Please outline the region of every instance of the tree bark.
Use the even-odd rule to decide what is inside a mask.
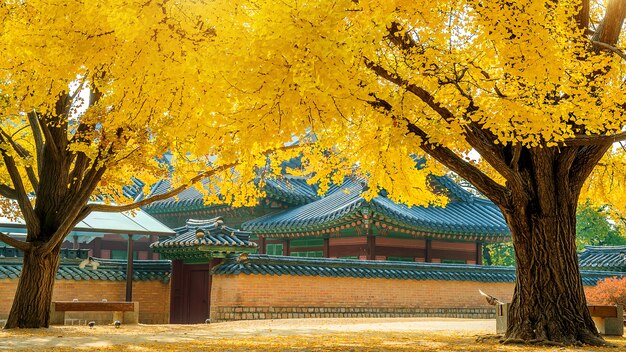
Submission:
[[[562,345],[574,345],[579,344],[602,345],[606,344],[597,331],[588,310],[578,263],[576,248],[576,207],[580,189],[571,182],[569,173],[572,157],[544,148],[526,153],[527,162],[522,161],[521,175],[524,175],[524,188],[510,189],[510,199],[507,205],[501,208],[512,234],[516,260],[516,284],[508,316],[509,322],[505,338],[508,343],[540,343]]]
[[[38,254],[36,250],[25,252],[22,269],[17,288],[14,301],[4,329],[17,328],[40,328],[49,326],[50,310],[54,283],[60,260],[59,255],[60,247],[54,249],[51,253],[44,255]]]

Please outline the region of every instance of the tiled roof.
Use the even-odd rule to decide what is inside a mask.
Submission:
[[[509,236],[509,230],[499,209],[490,201],[474,196],[446,177],[438,177],[433,180],[449,192],[450,201],[446,207],[425,207],[417,206],[411,207],[393,202],[384,195],[380,195],[368,202],[360,196],[364,187],[358,182],[348,180],[336,191],[314,202],[276,214],[271,214],[243,223],[242,228],[256,233],[269,235],[312,232],[348,224],[359,224],[366,221],[378,222],[391,229],[419,236],[426,236],[434,234],[446,235],[454,239],[461,239],[465,237],[478,237],[489,240]]]
[[[335,277],[376,278],[414,280],[476,281],[481,282],[515,282],[515,268],[457,264],[373,261],[336,259],[291,257],[260,255],[249,255],[245,256],[229,256],[226,261],[213,269],[213,275],[237,275],[242,274],[316,276]],[[595,285],[597,281],[617,275],[626,276],[626,273],[610,273],[598,271],[583,271],[582,276],[584,285]]]
[[[266,179],[264,190],[270,198],[294,205],[305,204],[316,200],[320,198],[317,193],[315,188],[307,183],[306,179],[295,177],[284,176],[278,179]]]
[[[90,256],[88,255],[89,249],[75,249],[61,248],[59,255],[60,255],[61,259],[86,259]],[[7,258],[19,258],[23,257],[23,252],[4,243],[0,242],[0,260]]]
[[[62,259],[55,279],[61,280],[63,279],[70,280],[91,280],[122,281],[126,281],[126,260],[103,259],[99,258],[91,258],[100,265],[95,269],[88,265],[84,268],[80,268],[81,259]],[[170,281],[171,267],[171,262],[167,260],[133,260],[133,280],[142,281],[153,281],[157,280],[166,283]],[[12,258],[5,259],[0,259],[0,279],[14,279],[19,277],[22,266],[22,259]]]
[[[195,187],[190,187],[180,193],[176,197],[172,197],[167,199],[154,202],[142,208],[146,211],[151,214],[203,210],[208,207],[204,203],[203,195]],[[168,191],[171,186],[171,182],[165,179],[158,182],[152,187],[150,196],[162,194]],[[227,208],[227,205],[216,205],[210,207],[223,208]],[[204,187],[209,180],[202,180],[201,183]]]
[[[129,198],[134,200],[135,199],[141,194],[145,183],[138,179],[134,177],[132,177],[132,184],[130,185],[123,186],[122,189],[123,195]]]
[[[214,255],[216,251],[224,254],[245,251],[248,249],[256,249],[257,243],[250,241],[250,237],[251,233],[231,228],[225,225],[220,217],[207,220],[188,220],[185,226],[175,229],[177,235],[151,244],[150,247],[156,252],[161,253],[171,259],[178,258],[178,255],[185,254],[191,255],[195,253],[196,255],[209,254]],[[204,232],[204,236],[197,238],[196,233],[200,230]]]
[[[289,204],[297,205],[304,204],[319,199],[316,193],[316,189],[307,183],[305,179],[297,177],[287,176],[280,177],[282,178],[267,179],[265,183],[264,190],[267,194],[268,198],[273,199]],[[208,208],[212,208],[224,210],[229,209],[228,205],[221,204],[215,205],[205,205],[202,193],[200,193],[196,188],[192,187],[185,190],[176,196],[147,205],[143,209],[152,214],[206,210]],[[153,186],[150,195],[155,195],[162,194],[169,190],[171,185],[170,180],[162,180]],[[203,186],[207,184],[208,180],[204,179],[201,183]]]
[[[584,251],[579,254],[579,265],[583,268],[593,270],[601,270],[626,272],[626,246],[586,246]]]

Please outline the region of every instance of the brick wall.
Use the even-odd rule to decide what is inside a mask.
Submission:
[[[215,321],[249,319],[265,319],[321,317],[389,317],[429,316],[467,318],[491,318],[495,316],[495,311],[478,292],[478,288],[504,301],[510,301],[513,293],[514,283],[495,283],[460,281],[428,281],[385,279],[372,279],[335,277],[248,275],[214,275],[211,297],[211,319]]]
[[[71,301],[75,299],[83,301],[100,301],[104,299],[111,301],[125,301],[125,281],[106,281],[84,280],[79,281],[69,280],[57,280],[54,287],[53,300],[58,301]],[[139,281],[133,283],[133,300],[139,302],[139,319],[141,323],[169,323],[170,292],[169,283],[165,284],[159,281]],[[18,279],[1,279],[0,284],[0,320],[6,319],[10,310],[17,285]],[[110,321],[113,313],[90,313],[68,312],[65,318],[80,320],[90,319],[100,321]]]

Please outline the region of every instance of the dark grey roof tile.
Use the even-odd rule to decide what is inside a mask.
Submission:
[[[586,268],[596,270],[602,270],[623,272],[626,271],[626,246],[586,246],[584,250],[579,255],[579,266],[584,269]]]
[[[73,280],[79,281],[84,280],[99,280],[120,281],[125,280],[126,274],[126,260],[120,260],[96,258],[90,258],[100,264],[95,270],[90,266],[83,268],[78,267],[82,259],[62,259],[56,275],[56,279]],[[148,280],[156,280],[164,282],[168,282],[171,274],[171,262],[166,260],[134,260],[134,278],[141,281]],[[5,278],[14,279],[19,277],[22,265],[21,260],[17,258],[0,258],[0,278]]]
[[[451,202],[445,207],[423,207],[417,206],[411,207],[393,202],[382,194],[367,203],[361,196],[364,187],[359,181],[347,180],[337,191],[311,203],[299,207],[253,219],[242,224],[242,228],[262,234],[275,235],[298,232],[312,231],[334,227],[339,224],[349,222],[363,214],[372,214],[375,220],[391,223],[402,228],[424,232],[443,234],[468,235],[486,237],[498,237],[509,236],[510,232],[499,209],[491,202],[475,197],[446,177],[435,178],[450,188]]]
[[[405,262],[367,261],[319,258],[309,258],[257,255],[249,255],[245,260],[237,256],[230,256],[224,262],[213,269],[214,275],[239,274],[287,275],[370,278],[379,278],[413,280],[471,281],[484,282],[515,282],[515,267],[494,267],[475,265]],[[595,285],[597,281],[610,277],[617,276],[625,277],[626,273],[595,271],[582,271],[582,277],[585,285]]]

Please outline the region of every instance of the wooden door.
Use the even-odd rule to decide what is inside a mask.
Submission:
[[[210,274],[206,267],[189,269],[186,274],[186,283],[185,292],[183,297],[186,298],[186,316],[185,323],[204,323],[209,317],[209,298]]]
[[[209,264],[183,264],[180,260],[173,261],[172,270],[170,313],[170,323],[175,324],[204,323],[209,316],[210,302],[210,287],[211,281]]]

